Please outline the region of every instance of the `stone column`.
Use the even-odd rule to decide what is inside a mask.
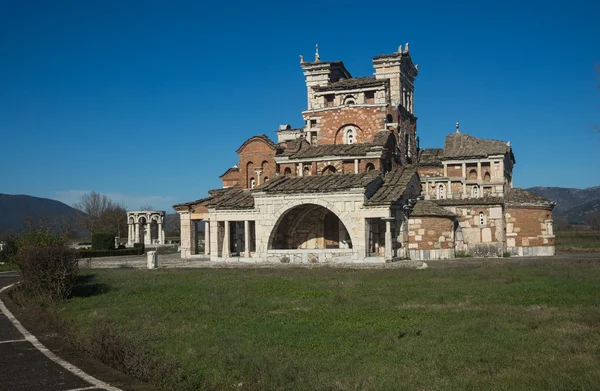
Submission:
[[[222,257],[225,258],[229,258],[230,256],[230,222],[225,220],[224,225],[224,231],[223,244]]]
[[[205,236],[204,251],[205,255],[210,255],[210,242],[211,238],[210,231],[210,225],[209,221],[205,221]]]
[[[140,237],[139,226],[140,226],[139,222],[135,222],[134,224],[135,228],[135,232],[134,243],[139,243]]]
[[[356,159],[354,161],[354,173],[357,174],[359,173],[359,161],[360,160]]]
[[[145,245],[153,244],[151,242],[151,222],[147,222],[144,226],[145,230],[144,241]]]
[[[299,163],[299,171],[298,176],[301,176],[302,178],[303,174],[303,163]]]
[[[158,225],[158,240],[159,244],[164,244],[164,233],[162,223],[163,222],[159,222]]]
[[[446,192],[446,198],[452,198],[452,191],[451,182],[452,181],[448,180]]]
[[[384,256],[386,260],[391,259],[392,259],[393,255],[392,246],[392,240],[391,223],[394,219],[390,217],[386,218],[381,219],[384,220],[386,224],[385,241],[385,243]]]
[[[192,251],[192,240],[193,242],[192,233],[192,225],[191,216],[189,212],[180,212],[181,237],[180,244],[181,254],[181,258],[186,259],[191,257]]]
[[[262,169],[256,169],[255,171],[257,178],[256,186],[259,186],[261,183],[261,179]]]
[[[443,166],[443,173],[444,177],[447,177],[448,175],[447,168],[447,164],[444,163]]]
[[[248,220],[244,220],[244,241],[245,245],[244,250],[244,256],[247,258],[251,257],[250,256],[250,225]]]
[[[128,222],[128,245],[131,246],[132,242],[132,224]]]
[[[466,164],[464,161],[462,164],[462,177],[465,179],[467,179],[466,168]]]
[[[481,170],[481,161],[478,161],[477,164],[477,179],[480,180],[482,179]]]

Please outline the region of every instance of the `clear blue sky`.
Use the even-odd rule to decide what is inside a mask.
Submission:
[[[600,61],[600,34],[597,29],[600,1],[436,2],[338,2],[316,1],[289,2],[181,1],[52,1],[0,0],[0,193],[31,195],[58,199],[71,205],[82,192],[93,190],[107,194],[134,210],[145,203],[171,211],[170,205],[204,197],[208,189],[220,187],[219,175],[238,161],[235,150],[251,135],[264,133],[274,139],[278,124],[303,125],[300,111],[306,109],[306,92],[298,55],[311,59],[317,42],[323,61],[342,60],[354,77],[373,74],[371,58],[377,54],[394,52],[400,44],[410,43],[411,53],[421,72],[416,82],[415,105],[422,147],[440,147],[458,120],[464,134],[511,141],[516,156],[515,187],[545,186],[584,187],[600,185],[600,132],[592,132],[591,125],[600,123],[600,81],[595,67]]]

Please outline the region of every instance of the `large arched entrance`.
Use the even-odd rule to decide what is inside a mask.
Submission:
[[[269,239],[269,250],[280,249],[290,250],[297,249],[352,249],[352,242],[347,229],[339,218],[330,210],[322,206],[314,204],[303,204],[294,207],[285,212],[279,219],[272,232]]]

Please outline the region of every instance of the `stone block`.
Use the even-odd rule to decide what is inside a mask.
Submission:
[[[516,233],[519,233],[521,230],[521,228],[519,227],[515,227],[513,231]]]
[[[422,224],[422,219],[414,219],[414,223],[417,224]]]
[[[527,238],[523,238],[522,241],[522,246],[529,246],[529,239]]]
[[[471,226],[470,222],[467,220],[459,222],[459,226],[462,228],[470,228]]]
[[[150,269],[154,269],[158,268],[158,255],[156,251],[148,251],[147,256],[147,268]]]
[[[506,232],[508,233],[512,233],[514,229],[514,224],[512,223],[507,223],[506,226]]]
[[[492,219],[501,219],[502,217],[502,208],[500,207],[491,207],[493,208],[489,208],[489,218]]]
[[[516,242],[515,238],[508,238],[506,244],[507,242],[507,247],[514,247],[516,246]]]
[[[418,249],[418,244],[416,243],[409,243],[409,249]]]
[[[425,233],[425,229],[421,229],[423,228],[419,229],[418,230],[418,234],[420,235],[424,235]]]
[[[428,236],[431,236],[435,235],[435,231],[433,230],[428,230],[427,233]]]
[[[478,228],[464,228],[462,231],[464,241],[471,244],[476,243],[480,243],[481,241],[481,230]]]
[[[487,243],[492,242],[492,237],[491,228],[485,228],[483,229],[482,230],[482,242]]]
[[[447,239],[443,236],[440,236],[438,239],[439,242],[445,242],[446,240]]]
[[[437,242],[434,244],[434,248],[437,249],[441,249],[441,243]]]
[[[420,241],[422,240],[422,236],[420,235],[416,235],[415,238],[416,241]]]

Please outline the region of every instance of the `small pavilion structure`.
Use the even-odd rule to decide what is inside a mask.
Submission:
[[[146,245],[161,245],[165,243],[164,224],[165,211],[132,211],[127,212],[128,230],[128,246],[131,247],[136,243],[143,243]]]

